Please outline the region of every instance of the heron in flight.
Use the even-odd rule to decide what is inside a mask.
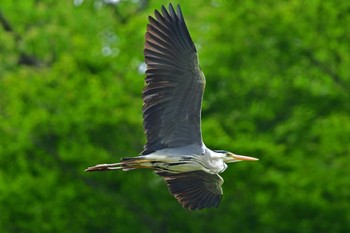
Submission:
[[[89,172],[96,171],[119,170],[150,169],[163,178],[167,184],[170,193],[181,203],[183,207],[192,210],[213,207],[218,207],[223,193],[222,189],[223,179],[218,174],[224,171],[227,167],[227,163],[242,161],[254,161],[259,159],[251,157],[238,155],[224,150],[212,150],[206,147],[202,140],[201,129],[201,106],[205,83],[205,78],[198,61],[197,51],[188,31],[179,4],[176,13],[171,3],[168,12],[163,5],[160,12],[155,10],[155,18],[150,16],[145,37],[144,55],[147,66],[145,82],[145,87],[143,91],[143,123],[147,141],[140,155],[136,157],[122,158],[120,163],[101,164],[85,169]]]

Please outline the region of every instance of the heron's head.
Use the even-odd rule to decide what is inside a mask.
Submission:
[[[239,162],[242,161],[255,161],[259,160],[259,159],[252,157],[240,155],[235,154],[231,152],[222,150],[215,150],[215,152],[223,154],[223,159],[225,163]]]

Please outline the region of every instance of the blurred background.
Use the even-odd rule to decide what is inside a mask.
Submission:
[[[270,233],[350,232],[350,1],[315,0],[275,1],[202,0],[194,1],[179,0],[172,3],[180,3],[190,32],[199,53],[201,65],[207,79],[202,116],[203,138],[209,148],[227,150],[260,158],[260,162],[232,164],[222,175],[225,180],[223,187],[224,195],[219,208],[191,212],[182,208],[169,193],[162,179],[149,171],[83,173],[86,167],[99,163],[118,162],[121,157],[138,155],[145,142],[142,125],[142,110],[141,91],[144,85],[143,45],[148,15],[170,2],[157,0],[112,0],[18,1],[2,0],[0,6],[0,232],[221,232]]]

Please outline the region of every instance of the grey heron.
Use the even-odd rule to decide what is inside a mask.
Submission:
[[[143,118],[144,128],[147,139],[144,149],[139,156],[124,158],[118,163],[96,165],[85,170],[89,172],[94,171],[122,170],[126,171],[143,168],[152,170],[164,179],[171,194],[181,203],[183,207],[192,210],[210,207],[218,207],[223,193],[221,187],[224,181],[219,174],[227,168],[227,163],[242,161],[254,161],[259,159],[251,157],[239,155],[223,150],[212,150],[206,147],[202,140],[201,127],[201,106],[205,85],[205,78],[198,61],[197,51],[188,31],[179,4],[176,13],[171,3],[168,12],[163,5],[160,12],[155,10],[155,19],[150,15],[145,36],[144,58],[147,66],[144,91],[142,95],[143,99]]]

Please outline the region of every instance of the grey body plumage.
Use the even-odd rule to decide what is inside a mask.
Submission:
[[[155,10],[155,18],[150,16],[145,37],[145,46],[144,53],[147,66],[145,81],[146,85],[143,91],[143,112],[144,126],[147,142],[140,156],[124,158],[119,163],[107,164],[102,164],[87,168],[86,171],[101,171],[121,169],[125,171],[142,168],[151,169],[166,181],[169,191],[184,207],[192,210],[218,206],[222,196],[222,189],[223,179],[217,174],[224,171],[227,167],[227,163],[242,161],[253,161],[258,159],[250,157],[237,155],[223,150],[213,151],[207,148],[203,142],[201,131],[201,106],[205,85],[205,78],[198,62],[197,51],[188,31],[179,4],[176,12],[170,3],[168,12],[162,5],[161,13]]]

